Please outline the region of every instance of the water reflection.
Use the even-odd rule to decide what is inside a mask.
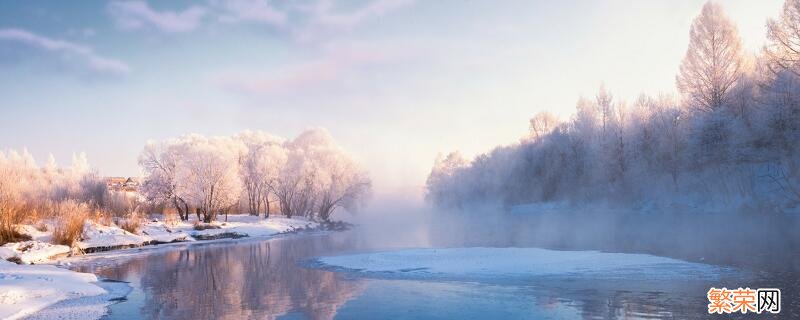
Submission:
[[[750,285],[740,279],[721,279],[713,282],[693,281],[628,281],[620,279],[605,281],[570,279],[539,279],[506,283],[372,279],[353,278],[349,276],[324,270],[304,268],[297,263],[318,256],[349,253],[377,249],[375,244],[364,240],[363,235],[354,232],[328,235],[300,236],[279,239],[224,243],[208,243],[169,248],[115,260],[111,259],[96,259],[75,268],[108,278],[129,281],[134,289],[126,301],[113,305],[108,319],[442,319],[576,319],[704,318],[706,303],[705,293],[710,285]]]
[[[128,301],[112,306],[110,318],[130,318],[131,314],[120,314],[117,310],[124,311],[130,303],[139,305],[138,315],[144,318],[195,319],[274,319],[290,312],[299,313],[306,319],[333,319],[339,307],[363,289],[363,282],[354,280],[342,280],[337,274],[326,271],[305,269],[298,266],[297,262],[312,256],[330,251],[345,244],[321,237],[296,237],[285,239],[228,245],[192,246],[140,256],[115,266],[83,267],[81,271],[89,271],[108,278],[130,281],[135,291],[141,291],[141,295],[131,294]]]

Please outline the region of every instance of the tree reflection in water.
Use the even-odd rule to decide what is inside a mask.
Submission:
[[[543,318],[675,318],[686,319],[703,318],[706,313],[705,293],[710,286],[747,286],[754,287],[779,284],[790,293],[792,286],[776,280],[774,276],[758,283],[735,274],[713,281],[685,281],[663,280],[634,281],[622,279],[600,280],[580,277],[521,279],[504,279],[475,281],[428,281],[375,278],[354,278],[323,270],[302,268],[297,262],[317,256],[387,249],[390,245],[367,240],[362,233],[348,232],[314,236],[303,235],[270,240],[249,240],[242,242],[201,243],[148,251],[143,255],[111,255],[109,259],[96,256],[75,269],[86,272],[93,272],[105,278],[129,281],[134,288],[127,301],[111,306],[110,319],[152,318],[169,319],[272,319],[280,318],[332,319],[337,316],[344,319],[378,318],[461,319],[499,318],[512,319]],[[793,314],[793,305],[786,303],[787,314]],[[787,278],[797,280],[796,273]],[[445,246],[438,243],[427,245]]]
[[[288,313],[298,313],[309,319],[333,319],[339,307],[363,290],[364,284],[357,280],[342,279],[333,272],[302,268],[297,262],[328,252],[347,244],[341,238],[324,236],[304,236],[266,241],[255,241],[233,244],[198,245],[157,252],[125,261],[112,266],[80,267],[81,271],[93,272],[105,278],[129,281],[136,290],[141,290],[144,297],[142,302],[132,299],[121,304],[142,304],[137,313],[143,318],[197,319],[273,319]],[[120,305],[112,306],[112,312]]]

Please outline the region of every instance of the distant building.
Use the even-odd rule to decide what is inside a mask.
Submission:
[[[138,178],[132,177],[107,177],[105,179],[108,190],[115,191],[122,191],[133,192],[137,192],[140,184]]]

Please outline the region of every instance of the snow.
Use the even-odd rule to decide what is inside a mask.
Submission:
[[[191,241],[190,236],[186,232],[178,230],[174,230],[167,226],[164,222],[158,221],[154,222],[148,222],[142,225],[140,232],[143,235],[154,241],[161,243],[165,243],[183,241]]]
[[[29,264],[49,261],[52,258],[60,256],[65,256],[71,252],[70,247],[62,245],[56,245],[40,241],[32,240],[33,241],[28,241],[13,243],[8,243],[0,247],[0,257],[4,260],[14,257],[19,258],[22,263]]]
[[[49,265],[18,265],[4,261],[0,265],[0,319],[16,319],[33,313],[55,303],[67,299],[78,298],[99,295],[107,292],[93,283],[98,280],[95,275],[87,273],[79,273]]]
[[[140,245],[150,239],[126,231],[114,225],[107,226],[91,221],[87,221],[85,224],[83,240],[78,243],[78,247],[84,250],[88,248],[123,246]]]
[[[475,247],[471,248],[433,248],[413,249],[321,257],[316,261],[324,267],[366,275],[415,278],[456,277],[481,278],[488,277],[567,277],[572,278],[646,280],[684,280],[696,279],[713,280],[718,278],[720,273],[726,271],[719,267],[644,254],[609,253],[596,251],[562,251],[534,248],[497,248]]]
[[[200,230],[194,230],[194,224],[186,222],[176,222],[169,224],[162,221],[148,221],[143,223],[138,234],[133,234],[114,225],[106,226],[91,221],[86,223],[84,239],[77,244],[83,250],[95,248],[113,248],[129,246],[139,246],[154,242],[165,243],[181,241],[194,241],[196,236],[208,236],[226,233],[236,233],[250,237],[263,237],[270,236],[300,228],[315,227],[319,224],[300,218],[272,217],[268,219],[259,216],[243,215],[229,215],[226,223],[224,216],[218,217],[224,221],[216,221],[210,224],[219,228]]]
[[[226,222],[224,216],[219,217],[223,221],[216,221],[209,224],[215,228],[196,230],[193,223],[182,221],[168,223],[158,219],[143,222],[136,234],[127,231],[113,224],[105,225],[89,220],[85,224],[82,240],[77,243],[78,248],[87,251],[91,249],[115,249],[127,247],[134,247],[156,243],[165,243],[187,241],[195,241],[194,236],[211,236],[226,233],[235,233],[249,237],[267,237],[304,228],[313,228],[318,227],[317,223],[301,218],[288,218],[276,216],[265,219],[259,216],[243,215],[229,215]],[[18,257],[25,263],[36,263],[50,261],[52,257],[67,254],[71,251],[68,246],[49,244],[52,237],[52,221],[49,221],[48,231],[40,231],[31,225],[20,225],[19,230],[23,233],[28,235],[35,240],[7,244],[0,247],[0,257],[4,260],[14,257]]]
[[[290,231],[301,228],[314,228],[319,224],[304,219],[277,217],[266,219],[262,217],[246,215],[230,215],[226,223],[224,216],[219,218],[224,221],[214,223],[221,229],[209,229],[190,232],[195,235],[212,235],[230,232],[245,234],[251,237],[256,237],[271,236],[276,234]]]
[[[51,242],[52,233],[47,231],[41,231],[36,227],[32,225],[19,225],[19,231],[24,234],[31,236],[32,240],[35,240],[43,242]],[[54,225],[52,221],[47,221],[42,223],[48,230],[52,230],[53,226]]]
[[[107,306],[117,300],[122,299],[130,293],[132,289],[127,283],[116,281],[101,281],[94,283],[106,291],[104,294],[82,296],[78,298],[63,300],[38,311],[34,314],[25,317],[26,320],[45,319],[60,319],[64,320],[71,319],[81,320],[90,319],[99,319],[107,313],[106,305]]]

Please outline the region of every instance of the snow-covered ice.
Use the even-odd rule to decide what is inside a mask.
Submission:
[[[75,272],[49,265],[18,265],[5,261],[0,261],[0,319],[15,319],[29,315],[48,306],[63,300],[105,294],[106,290],[94,284],[98,279],[94,274]]]
[[[562,251],[537,248],[498,248],[474,247],[472,248],[433,248],[411,249],[321,257],[316,260],[317,265],[326,268],[370,276],[387,276],[397,278],[451,278],[556,277],[599,279],[653,280],[689,280],[693,279],[714,280],[726,269],[709,265],[644,254],[609,253],[596,251]]]

